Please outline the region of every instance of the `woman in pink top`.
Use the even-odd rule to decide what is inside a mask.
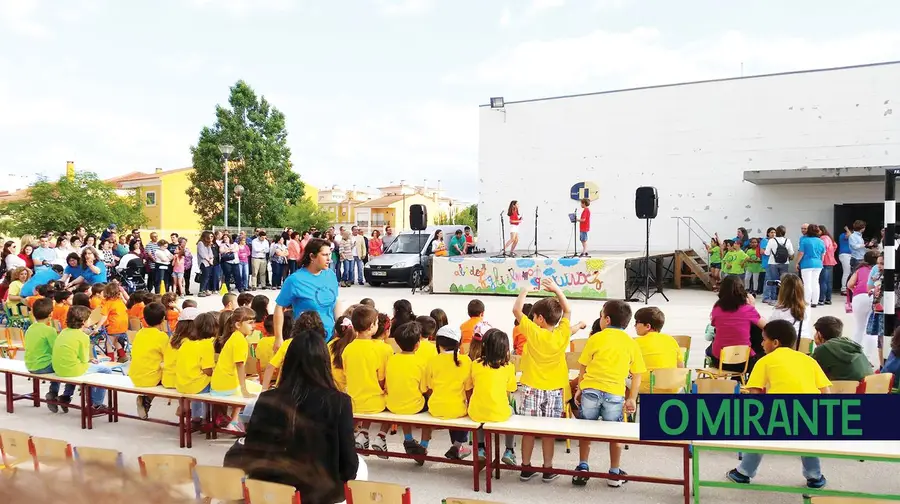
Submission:
[[[375,257],[379,256],[383,254],[383,242],[381,238],[381,233],[379,230],[375,230],[372,232],[372,236],[369,240],[369,248],[368,252],[370,257]]]
[[[238,271],[240,280],[239,291],[241,293],[246,292],[249,288],[249,263],[251,252],[250,246],[246,243],[246,237],[240,236],[237,241],[238,249],[237,255],[239,263],[238,264]]]
[[[722,349],[729,346],[746,345],[751,347],[750,369],[755,362],[757,353],[763,354],[761,343],[761,331],[755,342],[751,337],[751,327],[756,325],[760,330],[767,324],[755,308],[753,298],[748,295],[744,287],[742,279],[738,277],[726,277],[722,282],[718,295],[718,300],[713,307],[710,317],[710,323],[715,329],[715,336],[711,345],[707,349],[707,354],[712,360],[712,367],[719,367],[719,357]],[[741,365],[725,365],[722,369],[741,371],[745,366]]]
[[[833,286],[833,269],[837,262],[836,254],[837,244],[832,237],[824,225],[819,225],[820,235],[820,239],[824,242],[826,250],[823,259],[823,268],[819,277],[819,296],[818,305],[824,304],[830,305],[832,296]]]
[[[288,275],[289,275],[295,272],[302,257],[302,247],[299,239],[300,235],[296,232],[292,232],[287,244],[288,258]]]
[[[847,286],[852,298],[851,304],[853,314],[854,326],[851,338],[865,348],[866,328],[868,319],[872,311],[873,300],[868,290],[868,280],[872,270],[876,265],[879,259],[879,253],[875,250],[871,250],[865,253],[864,258],[848,280]]]

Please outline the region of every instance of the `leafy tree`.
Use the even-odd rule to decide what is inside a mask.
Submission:
[[[284,225],[290,227],[299,232],[315,227],[320,230],[326,230],[332,223],[333,215],[320,208],[312,201],[307,198],[301,198],[296,204],[288,207],[286,212]]]
[[[0,205],[0,229],[12,235],[37,234],[47,231],[59,231],[72,230],[81,224],[90,232],[99,233],[111,223],[115,223],[121,228],[139,227],[147,222],[137,194],[121,196],[117,194],[115,186],[99,179],[96,174],[87,172],[77,172],[72,180],[64,176],[54,183],[42,178],[28,189],[28,198]]]
[[[286,223],[286,208],[300,201],[304,193],[304,184],[292,170],[284,115],[263,97],[258,97],[251,87],[241,80],[230,88],[229,108],[216,105],[216,121],[211,127],[202,127],[197,145],[191,147],[194,171],[190,175],[191,187],[186,191],[192,204],[206,227],[224,223],[224,187],[223,160],[218,146],[226,143],[234,147],[229,168],[229,219],[233,225],[237,219],[237,200],[233,192],[234,185],[241,184],[245,190],[242,199],[242,225],[250,227],[283,227]]]
[[[454,219],[455,223],[465,226],[469,226],[472,228],[473,234],[477,233],[478,210],[476,205],[473,204],[467,207],[456,214]]]

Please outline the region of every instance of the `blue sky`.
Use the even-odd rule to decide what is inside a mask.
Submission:
[[[477,200],[478,105],[497,95],[514,100],[719,77],[746,75],[900,59],[900,2],[807,0],[736,2],[705,0],[181,0],[132,1],[94,0],[0,0],[0,136],[4,160],[0,167],[0,189],[22,187],[40,173],[55,178],[64,172],[65,160],[76,160],[76,167],[109,177],[135,170],[171,169],[190,165],[190,149],[203,125],[212,124],[215,103],[226,103],[229,85],[242,78],[286,113],[295,168],[304,180],[316,185],[375,186],[401,181],[440,183],[455,197]]]

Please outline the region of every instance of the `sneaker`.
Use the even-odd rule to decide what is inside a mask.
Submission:
[[[822,303],[826,305],[831,305],[833,301],[827,300]]]
[[[152,404],[152,398],[149,396],[144,396],[144,409],[146,414],[148,414]]]
[[[516,465],[516,459],[515,454],[513,450],[508,447],[504,452],[503,456],[502,456],[501,460],[504,464],[511,465]]]
[[[59,399],[60,404],[59,406],[63,414],[64,413],[68,413],[69,409],[67,405],[71,403],[71,396],[63,396],[59,397]]]
[[[479,447],[478,450],[477,454],[479,461],[484,462],[486,458],[485,455],[485,450],[483,447]]]
[[[607,485],[610,487],[620,487],[628,482],[625,480],[607,479]],[[626,471],[620,470],[616,473],[611,472],[613,471],[609,471],[610,474],[617,475],[627,475]]]
[[[140,418],[144,420],[148,419],[148,414],[145,401],[145,396],[139,395],[136,398],[136,403],[137,413]]]
[[[459,448],[459,459],[465,459],[471,456],[472,454],[472,449],[465,445],[460,445]]]
[[[240,420],[230,421],[227,427],[228,430],[243,434],[245,431],[243,424],[239,421]]]
[[[529,481],[537,476],[537,472],[533,470],[532,466],[529,464],[523,464],[523,469],[520,473],[520,481]]]
[[[414,439],[404,440],[403,445],[405,450],[407,454],[412,455],[427,455],[427,449]],[[424,465],[424,460],[418,459],[414,459],[417,465],[422,466]]]
[[[453,460],[461,460],[460,451],[461,453],[461,446],[452,445],[448,451],[444,453],[445,458]]]
[[[589,480],[589,477],[579,476],[573,476],[572,481],[573,485],[580,486],[585,486]],[[575,470],[576,471],[585,471],[585,472],[590,470],[588,464],[584,463],[579,463]]]
[[[369,450],[369,439],[367,433],[362,432],[358,432],[355,436],[355,449],[360,450]]]
[[[735,483],[744,484],[750,484],[750,478],[746,476],[741,473],[736,469],[732,469],[726,473],[726,478],[731,481]]]
[[[45,400],[47,401],[47,406],[50,411],[54,413],[57,413],[60,407],[56,404],[51,404],[52,401],[54,403],[58,401],[58,395],[49,391],[45,396]]]
[[[823,476],[821,476],[817,479],[807,479],[807,487],[814,489],[820,489],[825,487],[827,482],[826,478]]]
[[[117,358],[117,362],[120,363],[127,363],[129,360],[129,358],[127,354],[120,356]]]
[[[384,435],[378,434],[372,443],[372,449],[376,451],[387,452],[386,439]],[[378,455],[379,458],[384,459],[388,459],[388,457],[384,455]]]
[[[91,411],[93,415],[99,415],[108,414],[110,410],[107,406],[103,404],[98,404],[100,405],[95,405],[91,406]]]
[[[553,482],[554,481],[559,478],[559,474],[553,473],[544,472],[542,476],[542,482],[547,483]]]

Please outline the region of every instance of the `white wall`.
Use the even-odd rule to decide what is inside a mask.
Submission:
[[[883,182],[871,182],[759,186],[743,181],[743,171],[900,165],[900,64],[885,65],[663,87],[521,103],[507,103],[505,113],[485,107],[480,108],[480,150],[479,242],[489,250],[500,250],[499,216],[511,199],[518,199],[524,218],[520,231],[520,250],[533,239],[533,211],[540,205],[540,245],[543,250],[564,250],[572,239],[567,214],[579,205],[568,197],[571,185],[581,181],[594,181],[600,188],[600,198],[591,204],[592,218],[591,248],[598,250],[644,250],[644,225],[634,215],[634,192],[642,184],[658,187],[660,208],[651,233],[651,250],[674,250],[676,244],[675,216],[693,216],[706,230],[731,238],[739,226],[761,235],[769,225],[786,224],[793,238],[802,222],[820,222],[832,227],[834,203],[883,202]],[[685,248],[687,235],[683,232],[681,246]]]

